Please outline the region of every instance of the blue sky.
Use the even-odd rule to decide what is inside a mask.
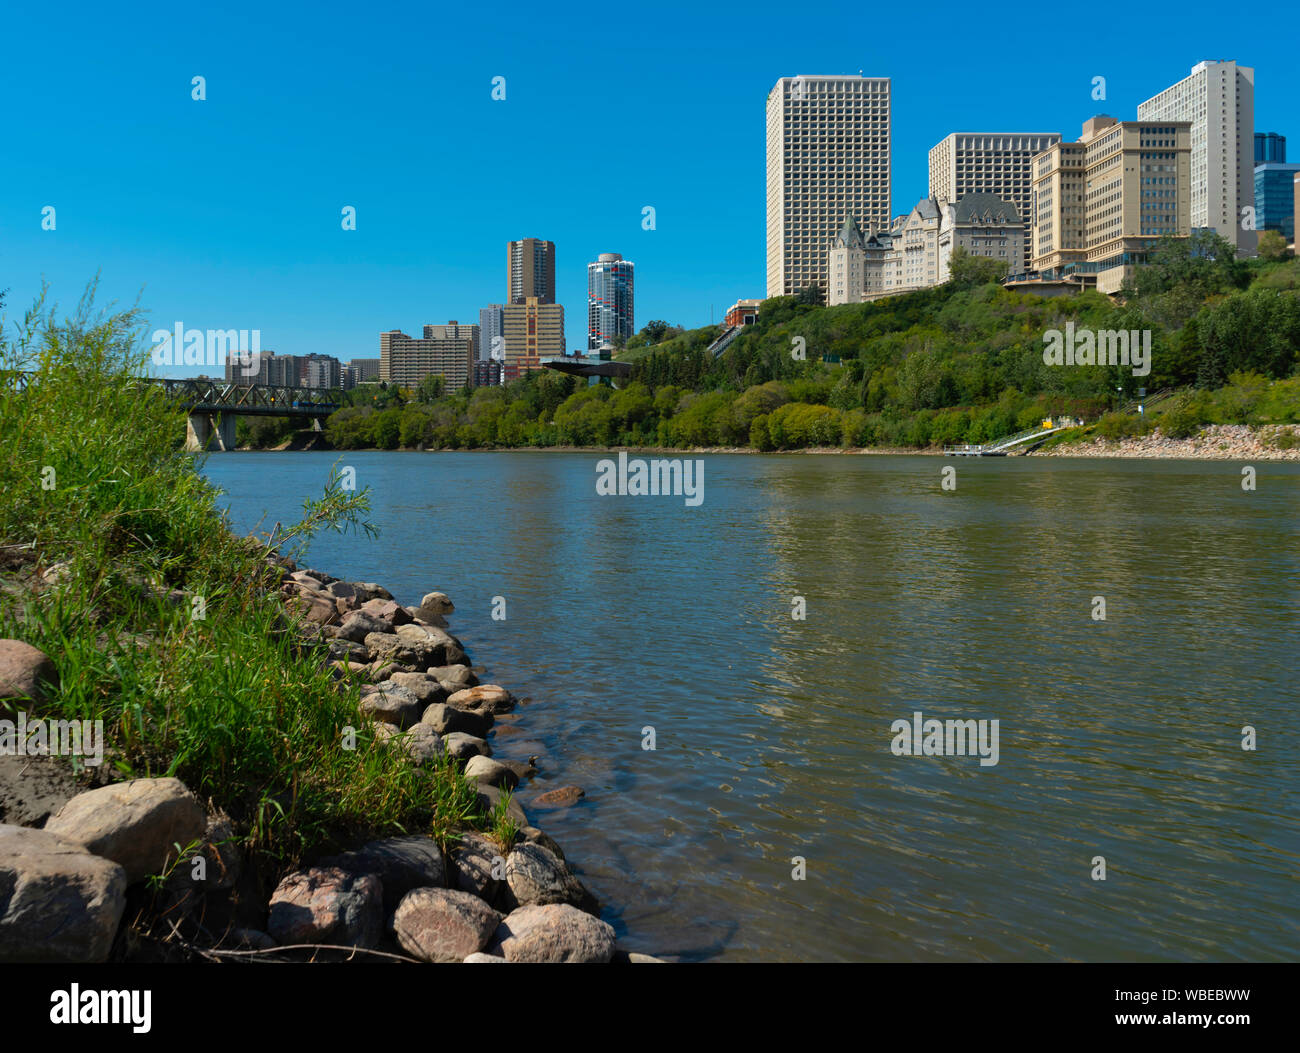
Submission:
[[[506,241],[531,236],[554,240],[570,348],[585,345],[585,264],[601,251],[618,251],[637,264],[636,318],[702,326],[739,297],[765,294],[764,99],[780,75],[856,72],[893,78],[893,213],[905,211],[927,191],[927,149],[952,130],[1059,131],[1071,138],[1095,111],[1133,120],[1138,102],[1181,78],[1202,58],[1232,58],[1256,68],[1256,128],[1289,135],[1292,161],[1300,158],[1299,16],[1286,6],[1255,13],[1193,2],[1147,14],[1129,5],[1130,23],[1110,31],[1090,18],[1081,35],[1068,9],[1039,6],[1018,19],[971,6],[847,4],[685,3],[548,5],[143,4],[127,15],[108,4],[11,5],[0,82],[6,106],[0,186],[0,282],[12,321],[47,279],[58,302],[70,305],[97,270],[104,295],[129,303],[140,292],[155,327],[260,328],[264,349],[377,358],[380,330],[477,319],[478,308],[504,299]],[[1092,77],[1107,77],[1107,102],[1092,101]],[[340,229],[344,205],[357,208],[357,231]],[[190,99],[193,76],[206,77],[207,101]],[[41,231],[41,209],[56,207],[57,230]],[[495,76],[506,77],[506,101],[490,98]],[[656,208],[656,230],[641,229],[645,205]],[[1002,48],[1011,49],[1002,73],[990,76]]]

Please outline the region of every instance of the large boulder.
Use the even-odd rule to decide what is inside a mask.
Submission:
[[[470,893],[490,902],[496,899],[505,871],[505,855],[498,844],[486,835],[475,832],[461,833],[459,842],[450,850],[451,864],[451,884],[463,891]]]
[[[395,627],[393,622],[378,617],[364,610],[357,610],[350,613],[343,621],[338,630],[338,637],[364,646],[367,635],[373,633],[383,635],[392,634]]]
[[[496,715],[514,708],[516,699],[509,691],[497,685],[479,685],[455,692],[446,699],[449,705],[476,712]]]
[[[478,755],[490,756],[492,751],[484,739],[461,732],[453,732],[443,736],[444,746],[449,756],[458,759],[467,760],[472,757]]]
[[[385,913],[391,913],[406,894],[414,888],[447,886],[447,865],[441,849],[433,838],[417,835],[410,835],[372,841],[358,849],[321,861],[321,866],[332,866],[357,874],[370,874],[382,880]]]
[[[394,672],[388,677],[392,682],[411,691],[424,706],[441,701],[446,697],[447,692],[438,681],[422,673]]]
[[[512,907],[565,903],[578,907],[591,904],[590,894],[572,874],[565,863],[546,848],[536,843],[523,842],[515,845],[507,857],[505,865],[506,903]]]
[[[22,641],[13,639],[0,639],[0,709],[6,702],[30,702],[37,705],[43,702],[59,687],[59,676],[53,663],[42,651]]]
[[[341,868],[325,866],[290,873],[282,879],[271,898],[267,931],[279,945],[307,943],[374,948],[381,936],[383,891],[380,879],[373,874],[357,874]]]
[[[503,792],[495,786],[478,783],[476,787],[480,806],[485,812],[489,812],[498,807],[504,796]],[[527,825],[528,821],[522,806],[516,798],[511,795],[506,806],[506,814],[513,820],[518,828]]]
[[[431,592],[424,595],[420,604],[420,609],[436,615],[443,615],[454,612],[454,605],[446,594],[439,592]]]
[[[440,734],[444,735],[457,732],[480,738],[484,738],[492,726],[493,720],[491,714],[483,714],[457,708],[441,702],[436,702],[426,708],[421,718],[422,723],[430,725]]]
[[[409,623],[413,620],[412,616],[406,608],[390,599],[375,598],[367,601],[361,605],[360,610],[375,618],[390,623],[394,627]]]
[[[477,755],[467,760],[464,772],[466,777],[486,785],[513,790],[518,785],[518,776],[511,768],[500,762],[481,755]]]
[[[408,690],[389,680],[379,685],[372,691],[364,695],[359,702],[359,710],[363,716],[379,722],[393,724],[405,729],[410,727],[419,721],[424,708],[416,697]]]
[[[396,627],[396,634],[400,641],[415,657],[415,664],[419,667],[466,664],[466,656],[458,641],[443,630],[433,627],[413,623]]]
[[[441,736],[428,724],[416,723],[407,731],[395,736],[415,766],[420,767],[432,762],[442,755],[445,748]]]
[[[479,680],[468,665],[446,665],[429,667],[426,673],[441,684],[448,694],[478,685]]]
[[[45,829],[123,867],[129,883],[163,872],[175,858],[175,844],[185,850],[203,838],[206,824],[204,809],[179,779],[172,778],[130,780],[87,791],[74,797],[47,821]]]
[[[503,957],[509,962],[587,963],[608,963],[613,956],[616,936],[612,927],[598,918],[563,903],[522,907],[510,913],[500,924],[488,948],[488,953]]]
[[[503,917],[478,897],[468,892],[438,888],[421,888],[409,892],[403,899],[393,915],[391,927],[397,942],[408,953],[427,962],[461,962],[468,955],[481,951],[493,936]]]
[[[0,824],[0,962],[102,962],[107,958],[125,907],[126,874],[119,864],[90,853],[82,846],[47,831]]]

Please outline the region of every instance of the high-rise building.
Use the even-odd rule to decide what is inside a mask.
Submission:
[[[379,381],[381,358],[355,358],[350,361],[350,366],[353,370],[357,383]]]
[[[311,388],[339,388],[342,383],[341,362],[335,357],[312,353],[299,359],[299,383]]]
[[[555,251],[553,242],[532,238],[508,242],[507,276],[508,280],[508,303],[513,304],[524,304],[528,298],[535,298],[543,305],[556,304],[555,271]]]
[[[1199,62],[1187,77],[1137,107],[1138,122],[1190,122],[1190,225],[1192,229],[1210,228],[1235,245],[1242,254],[1254,253],[1256,238],[1253,230],[1243,229],[1244,209],[1254,206],[1254,70],[1230,60]]]
[[[538,297],[529,297],[524,304],[506,304],[503,310],[504,373],[507,380],[541,367],[541,357],[560,356],[565,354],[564,309],[562,305],[541,303]]]
[[[1264,162],[1256,166],[1254,174],[1255,186],[1256,231],[1273,230],[1281,233],[1289,244],[1295,238],[1294,183],[1296,173],[1300,172],[1300,164],[1294,163]]]
[[[503,324],[504,319],[503,304],[493,304],[479,310],[479,337],[480,341],[479,354],[479,361],[485,361],[490,359],[494,348],[499,350],[504,335]]]
[[[1014,205],[1020,218],[1029,217],[1031,204],[1032,159],[1063,139],[1059,133],[978,133],[960,132],[949,134],[929,151],[929,198],[955,204],[970,194],[984,194]],[[1030,270],[1030,246],[1025,237],[1021,259],[1009,261],[1009,274]]]
[[[1032,228],[1033,255],[1032,268],[1050,278],[1072,273],[1095,275],[1098,290],[1116,292],[1135,263],[1144,262],[1163,236],[1187,237],[1190,232],[1190,156],[1191,122],[1162,120],[1122,122],[1101,114],[1084,123],[1079,142],[1056,144],[1034,160]]]
[[[887,78],[868,78],[860,75],[780,77],[766,100],[767,296],[795,294],[816,284],[825,292],[828,286],[828,250],[846,216],[852,216],[869,231],[888,229],[890,217],[890,161],[891,81]]]
[[[618,253],[600,253],[597,260],[588,264],[588,350],[602,352],[607,356],[610,349],[621,346],[634,332],[634,263],[627,261]]]
[[[1254,160],[1256,165],[1264,163],[1286,163],[1286,137],[1273,132],[1254,132]]]
[[[428,375],[441,375],[444,379],[444,390],[451,392],[472,384],[474,363],[478,353],[478,325],[461,325],[454,320],[444,325],[424,325],[422,338],[412,338],[398,329],[380,334],[380,380],[400,387],[415,388]]]

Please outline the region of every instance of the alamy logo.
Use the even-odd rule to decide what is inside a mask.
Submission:
[[[980,767],[997,766],[999,758],[999,719],[924,719],[921,711],[915,711],[911,723],[904,719],[895,720],[889,729],[894,733],[890,751],[897,756],[980,756]]]
[[[104,746],[104,729],[102,720],[50,720],[39,718],[29,723],[25,711],[18,711],[16,720],[0,719],[0,756],[72,756],[83,757],[87,766],[98,766],[102,763]]]
[[[603,496],[684,496],[686,506],[699,506],[704,500],[704,462],[698,459],[694,461],[681,459],[628,460],[627,451],[619,451],[617,465],[613,459],[602,459],[597,463],[596,494]]]
[[[244,375],[256,374],[261,346],[260,330],[213,330],[185,329],[183,322],[177,321],[173,330],[155,330],[150,339],[154,346],[151,353],[154,363],[159,366],[201,365],[223,367],[233,358],[242,364]]]
[[[151,1028],[151,991],[110,991],[90,990],[82,991],[77,983],[72,983],[69,990],[54,990],[51,995],[50,1021],[55,1024],[130,1024],[134,1033],[141,1034],[148,1033]]]
[[[1151,373],[1151,330],[1099,330],[1083,329],[1076,331],[1073,321],[1069,321],[1064,332],[1051,328],[1044,333],[1043,363],[1050,365],[1086,365],[1133,366],[1133,376],[1143,377]]]

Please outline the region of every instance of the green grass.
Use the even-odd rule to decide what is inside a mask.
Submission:
[[[61,687],[41,709],[49,717],[103,720],[112,763],[120,777],[174,775],[231,814],[264,864],[275,867],[370,836],[423,831],[446,841],[459,826],[489,827],[473,788],[449,761],[415,769],[397,747],[377,742],[357,712],[357,686],[339,690],[319,651],[302,647],[278,600],[276,569],[267,564],[267,545],[301,542],[319,529],[366,528],[367,494],[342,494],[336,485],[307,507],[305,521],[259,543],[233,536],[217,506],[217,493],[182,449],[185,415],[152,388],[137,383],[148,363],[139,311],[96,310],[93,285],[69,319],[40,302],[0,337],[0,541],[20,576],[66,562],[66,578],[37,592],[0,592],[0,636],[22,639],[48,653],[60,672]],[[12,382],[18,368],[38,371],[26,388]]]

